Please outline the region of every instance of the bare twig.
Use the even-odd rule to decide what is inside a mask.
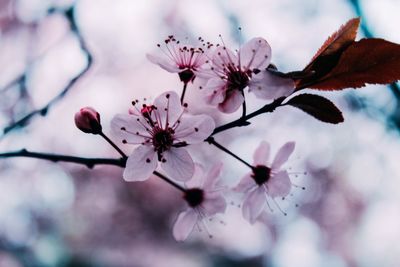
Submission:
[[[66,85],[62,91],[45,105],[38,109],[34,110],[20,119],[12,123],[3,129],[3,136],[15,129],[23,127],[29,123],[32,118],[38,115],[45,116],[49,110],[53,105],[64,97],[75,84],[90,68],[93,62],[93,59],[91,54],[87,47],[86,43],[80,32],[73,15],[74,11],[74,6],[64,12],[65,17],[68,19],[70,26],[71,31],[77,36],[81,49],[86,53],[88,62],[86,67]],[[18,81],[27,74],[25,73],[19,78],[13,82]]]

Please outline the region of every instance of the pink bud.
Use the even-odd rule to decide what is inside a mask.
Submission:
[[[86,133],[98,134],[102,132],[102,127],[100,121],[100,114],[94,109],[90,107],[85,107],[80,109],[80,111],[76,113],[74,118],[75,120],[75,125],[82,131]]]

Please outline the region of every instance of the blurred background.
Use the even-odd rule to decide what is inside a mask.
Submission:
[[[338,92],[314,92],[329,98],[343,110],[345,122],[338,125],[325,124],[291,107],[281,107],[273,113],[254,118],[250,126],[218,134],[215,139],[251,163],[254,151],[262,139],[270,142],[274,152],[286,141],[296,140],[296,150],[287,164],[293,172],[292,183],[307,187],[305,191],[295,188],[291,197],[277,203],[289,216],[285,216],[276,209],[264,218],[265,222],[251,226],[241,216],[238,196],[228,196],[231,205],[223,219],[227,224],[210,223],[209,227],[215,238],[209,239],[205,233],[194,232],[184,244],[175,242],[171,233],[173,222],[184,206],[181,194],[155,177],[143,183],[127,183],[122,180],[122,168],[110,166],[97,166],[93,169],[70,163],[54,163],[35,159],[17,158],[0,160],[0,267],[48,267],[52,266],[103,267],[169,266],[202,267],[210,266],[333,267],[400,267],[400,182],[400,92],[397,85],[375,86]],[[100,112],[105,133],[110,131],[109,122],[116,113],[126,113],[132,99],[153,98],[165,90],[182,90],[178,75],[168,73],[146,60],[145,53],[161,53],[155,45],[171,34],[190,40],[202,36],[206,41],[219,42],[221,33],[227,46],[235,50],[252,37],[262,36],[271,44],[274,64],[282,71],[301,70],[329,35],[350,18],[362,16],[362,24],[358,37],[375,36],[400,44],[399,20],[400,0],[302,0],[205,1],[55,0],[0,0],[0,128],[4,129],[0,137],[0,153],[19,149],[91,157],[118,157],[117,153],[97,136],[83,134],[73,124],[74,113],[82,106],[93,106]],[[208,168],[218,159],[225,163],[222,179],[230,186],[235,185],[248,170],[233,159],[205,144],[190,147],[192,156]],[[219,125],[235,118],[241,114],[223,115],[201,104],[198,79],[187,91],[190,112],[211,114]],[[248,94],[248,108],[253,111],[264,103]],[[36,114],[13,127],[8,127],[36,110]],[[130,154],[132,147],[125,146],[123,150]]]

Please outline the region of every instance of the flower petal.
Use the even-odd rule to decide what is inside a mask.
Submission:
[[[120,139],[120,141],[126,143],[122,140],[124,140],[128,143],[133,144],[138,144],[142,143],[147,139],[143,136],[150,136],[146,131],[144,126],[138,121],[139,117],[133,115],[123,114],[118,114],[111,120],[111,129],[112,133],[116,138]]]
[[[226,82],[220,78],[213,78],[209,80],[208,80],[203,90],[206,96],[206,102],[211,105],[218,105],[218,104],[223,102],[225,97],[225,92]]]
[[[162,94],[156,98],[153,105],[157,108],[156,112],[162,128],[165,128],[167,123],[171,126],[175,124],[175,123],[182,114],[183,112],[183,107],[181,106],[180,99],[177,93],[173,91],[167,91]]]
[[[203,186],[205,179],[205,175],[204,168],[199,164],[195,164],[194,167],[194,173],[192,178],[188,181],[185,184],[187,188],[203,188]]]
[[[189,235],[193,230],[194,226],[195,226],[198,219],[198,215],[195,210],[191,209],[181,212],[178,216],[173,228],[173,235],[177,242],[178,241],[184,241]]]
[[[179,123],[175,131],[174,138],[189,144],[194,144],[203,142],[207,137],[209,137],[215,128],[215,122],[210,116],[202,114],[203,115],[184,116],[181,118]]]
[[[239,90],[234,90],[232,91],[227,93],[225,99],[218,107],[219,110],[225,113],[231,113],[236,111],[242,104],[244,100],[244,98],[242,94]]]
[[[240,62],[239,63],[243,70],[252,69],[250,70],[257,69],[262,69],[266,68],[269,64],[271,60],[271,47],[265,39],[258,37],[259,38],[254,38],[249,41],[245,44],[243,46],[239,51],[239,58]]]
[[[216,162],[207,173],[205,177],[205,182],[203,187],[206,191],[214,189],[219,180],[220,175],[222,170],[223,164],[222,162]]]
[[[274,198],[277,197],[285,197],[290,193],[292,185],[288,174],[287,171],[280,171],[269,179],[267,183],[267,192],[269,196]]]
[[[282,146],[277,153],[272,163],[271,168],[273,170],[279,170],[282,165],[286,162],[294,150],[295,146],[295,142],[288,142]]]
[[[151,62],[158,65],[165,70],[172,73],[177,73],[181,71],[175,62],[167,60],[165,58],[149,54],[146,54],[147,59]]]
[[[246,193],[250,190],[254,188],[258,187],[254,180],[251,176],[251,173],[247,174],[241,179],[241,180],[233,189],[234,191],[242,193]]]
[[[270,100],[268,99],[276,99],[280,97],[287,96],[293,93],[295,89],[295,85],[293,80],[289,78],[283,78],[276,75],[268,71],[262,71],[254,76],[249,82],[249,92],[253,92],[258,98]]]
[[[236,67],[238,64],[238,59],[236,56],[230,49],[223,47],[219,46],[215,51],[213,55],[212,60],[213,66],[216,72],[216,76],[220,76],[218,74],[220,71],[221,73],[225,71],[229,65],[232,65]]]
[[[127,160],[126,166],[123,175],[124,180],[129,181],[142,181],[147,180],[156,168],[157,166],[157,159],[156,154],[152,146],[141,145],[135,149],[131,155]]]
[[[249,193],[243,203],[242,210],[243,217],[247,220],[252,224],[254,224],[257,219],[260,215],[264,209],[266,202],[266,200],[265,189],[261,186]]]
[[[193,176],[194,172],[194,163],[189,153],[183,148],[171,148],[163,153],[163,159],[166,161],[161,163],[161,166],[168,176],[174,179],[181,181],[186,181],[190,180]]]
[[[254,153],[253,158],[254,165],[264,165],[268,162],[270,153],[270,146],[268,142],[264,141],[262,141]]]
[[[212,216],[218,213],[224,213],[226,209],[227,205],[225,198],[224,198],[221,193],[210,198],[206,198],[202,204],[200,205],[203,207],[204,211],[207,216]]]

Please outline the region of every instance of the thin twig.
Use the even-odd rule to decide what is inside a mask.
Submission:
[[[20,149],[22,150],[0,153],[0,158],[11,158],[20,157],[33,158],[45,160],[53,162],[67,162],[79,164],[84,165],[90,169],[97,165],[112,165],[124,168],[126,165],[127,158],[123,157],[119,158],[90,158],[73,156],[57,154],[46,153],[38,152],[32,152],[25,149]],[[157,176],[169,184],[181,191],[184,192],[187,190],[164,175],[154,170],[153,174]]]
[[[215,128],[212,134],[204,141],[208,142],[210,137],[216,134],[227,130],[236,127],[240,127],[249,125],[251,123],[247,121],[252,118],[261,114],[266,113],[273,112],[277,107],[281,106],[282,102],[286,99],[286,97],[282,97],[275,100],[271,103],[266,105],[259,109],[245,116],[228,123]]]
[[[3,136],[15,129],[20,128],[25,126],[29,123],[32,118],[38,115],[45,116],[51,107],[57,102],[63,98],[76,83],[90,68],[93,62],[93,59],[91,54],[87,47],[86,43],[81,34],[78,28],[74,16],[73,18],[74,10],[74,6],[64,12],[65,17],[68,19],[70,26],[71,31],[77,36],[80,45],[82,50],[84,51],[87,56],[88,63],[84,69],[68,83],[62,91],[45,105],[41,108],[35,110],[26,115],[20,119],[12,123],[3,129]]]
[[[212,144],[213,145],[224,152],[230,155],[244,164],[250,168],[253,169],[253,166],[235,154],[226,148],[222,145],[215,141],[216,140],[212,137],[211,137],[209,138],[208,139],[208,143]]]
[[[122,158],[89,158],[73,156],[57,154],[46,153],[36,152],[32,152],[25,149],[20,149],[22,150],[3,153],[0,153],[0,158],[6,158],[21,157],[34,158],[56,162],[68,162],[80,164],[87,166],[88,168],[92,168],[96,165],[104,164],[107,165],[113,165],[121,167],[124,167],[126,163],[126,159]]]

